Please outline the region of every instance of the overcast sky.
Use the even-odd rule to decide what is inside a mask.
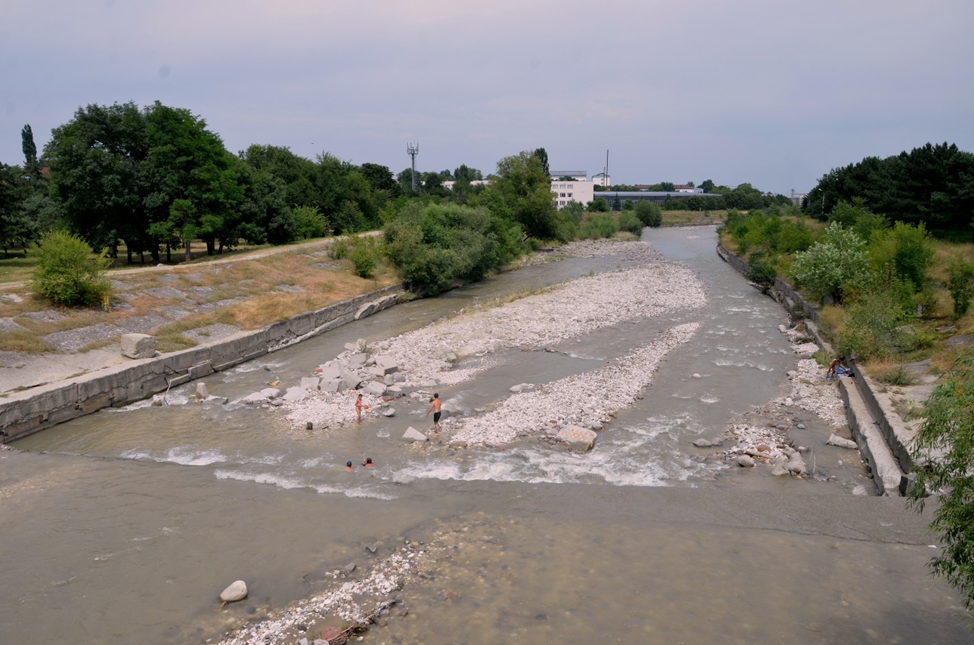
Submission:
[[[419,141],[418,169],[441,170],[465,164],[490,172],[501,157],[540,147],[547,149],[552,169],[603,171],[607,149],[614,183],[713,182],[735,186],[746,181],[768,192],[808,191],[828,170],[872,156],[884,157],[931,142],[950,142],[974,152],[974,2],[970,0],[610,0],[487,0],[473,3],[431,0],[0,0],[0,162],[22,164],[20,128],[31,124],[39,150],[49,141],[51,129],[70,120],[79,106],[133,101],[142,106],[155,100],[199,114],[234,153],[253,143],[282,145],[307,158],[326,151],[352,163],[377,162],[398,172],[409,165],[406,142]]]

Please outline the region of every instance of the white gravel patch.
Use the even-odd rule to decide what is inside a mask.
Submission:
[[[312,422],[315,429],[323,429],[355,425],[357,416],[355,406],[358,393],[363,393],[363,404],[369,407],[362,412],[363,423],[369,418],[377,418],[384,408],[395,404],[385,402],[382,397],[372,395],[359,390],[348,390],[343,392],[333,393],[309,393],[308,398],[295,402],[289,402],[284,404],[288,412],[286,418],[293,427],[304,428],[307,422]]]
[[[566,425],[582,425],[588,427],[600,427],[615,412],[631,404],[639,393],[651,383],[661,361],[673,349],[689,341],[701,323],[687,323],[663,332],[659,340],[639,348],[599,369],[565,378],[542,386],[540,390],[518,393],[508,398],[497,408],[482,416],[458,423],[458,431],[451,439],[451,443],[496,445],[509,442],[518,437],[544,431],[555,433]]]
[[[679,310],[703,307],[706,301],[703,285],[693,272],[683,264],[661,263],[580,278],[544,293],[527,297],[499,307],[434,324],[392,339],[389,349],[380,353],[393,359],[407,376],[404,386],[426,386],[434,384],[454,384],[467,380],[490,365],[489,359],[468,367],[454,368],[441,357],[451,352],[461,359],[474,356],[481,357],[502,350],[514,348],[538,348],[581,336],[595,330],[627,321],[658,316]]]

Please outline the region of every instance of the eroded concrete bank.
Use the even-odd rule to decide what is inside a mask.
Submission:
[[[126,405],[184,383],[281,349],[396,305],[403,291],[402,285],[394,285],[275,323],[256,331],[242,332],[231,337],[178,352],[108,368],[63,381],[9,394],[0,403],[0,443],[5,443],[107,407]]]
[[[838,385],[846,410],[846,416],[861,455],[873,474],[873,480],[880,495],[905,495],[909,489],[914,462],[909,447],[915,432],[893,409],[888,397],[881,393],[874,382],[865,375],[853,360],[849,362],[854,378],[840,377]],[[819,319],[819,306],[805,300],[796,289],[779,277],[766,293],[783,305],[792,317],[806,319],[809,334],[814,337],[818,345],[832,354],[836,353],[821,336],[815,324]],[[718,255],[745,277],[750,273],[748,262],[719,244],[717,248]]]

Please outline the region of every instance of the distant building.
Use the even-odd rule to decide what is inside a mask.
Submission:
[[[572,176],[568,174],[558,174],[552,173],[552,178],[551,189],[554,196],[555,204],[559,209],[565,207],[570,201],[574,201],[587,206],[594,198],[594,182],[585,180],[563,181],[557,177],[568,176]]]
[[[562,177],[569,177],[575,181],[588,181],[587,171],[583,170],[553,170],[549,172],[552,180],[561,180]]]
[[[704,190],[688,185],[675,185],[674,188],[675,192],[683,193],[696,194],[702,194]]]

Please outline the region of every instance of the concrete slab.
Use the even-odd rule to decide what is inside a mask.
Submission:
[[[172,306],[168,307],[160,307],[157,311],[164,316],[172,320],[177,320],[192,314],[193,313],[180,307]]]
[[[205,343],[233,336],[241,331],[239,327],[225,324],[215,324],[203,327],[186,331],[182,335],[192,339],[198,343]]]
[[[161,326],[170,323],[169,319],[165,318],[158,314],[151,312],[142,316],[136,316],[120,320],[118,322],[120,326],[131,332],[140,333],[147,333]]]
[[[4,332],[17,331],[25,330],[25,328],[15,322],[14,322],[13,318],[0,318],[0,332]]]
[[[91,343],[121,336],[126,331],[122,328],[104,323],[100,323],[95,325],[49,334],[42,338],[47,344],[61,351],[74,352]]]
[[[144,293],[150,296],[165,299],[188,299],[185,293],[172,287],[159,287],[144,290]]]

